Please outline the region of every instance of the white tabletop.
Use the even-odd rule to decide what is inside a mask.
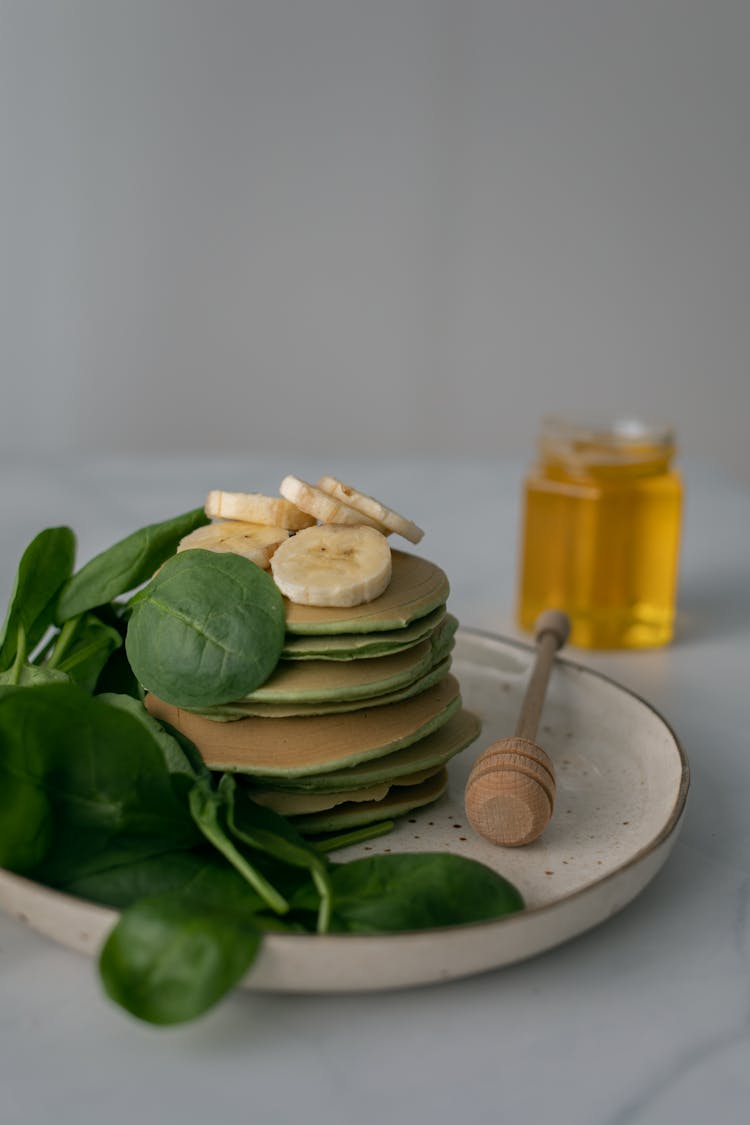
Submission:
[[[510,1121],[608,1125],[747,1122],[750,1099],[750,739],[750,495],[715,468],[688,463],[679,622],[676,640],[668,649],[634,653],[571,652],[575,659],[614,678],[650,701],[674,727],[691,761],[692,785],[682,832],[664,869],[624,911],[570,943],[515,966],[450,984],[368,995],[301,996],[236,992],[200,1021],[173,1030],[148,1028],[111,1005],[99,988],[94,964],[0,914],[0,1122],[4,1125],[131,1125],[135,1121],[188,1124],[233,1119],[270,1125],[304,1120],[329,1125],[367,1125],[389,1121],[446,1125]],[[210,487],[274,492],[286,471],[310,478],[331,471],[390,502],[428,530],[420,551],[445,568],[452,582],[451,609],[464,624],[519,638],[513,619],[521,466],[497,461],[337,461],[281,457],[269,459],[112,460],[5,466],[0,476],[0,600],[7,601],[18,556],[42,525],[68,523],[79,533],[79,562],[138,526],[198,505]]]

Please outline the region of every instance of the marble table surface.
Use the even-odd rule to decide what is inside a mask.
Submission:
[[[4,1125],[129,1125],[136,1120],[172,1125],[235,1119],[273,1125],[295,1121],[347,1125],[393,1121],[437,1125],[551,1121],[558,1125],[672,1125],[747,1122],[750,1099],[750,744],[750,495],[715,466],[688,462],[678,628],[669,648],[638,653],[569,651],[576,660],[605,673],[651,702],[673,726],[690,759],[692,784],[681,834],[666,865],[633,903],[607,922],[552,951],[507,968],[447,984],[365,995],[301,995],[236,992],[203,1019],[171,1031],[144,1026],[111,1005],[99,988],[93,961],[53,943],[0,912],[0,1122]],[[60,458],[43,463],[5,463],[0,474],[0,602],[7,602],[18,557],[31,536],[44,525],[67,523],[77,530],[80,562],[138,526],[198,505],[209,488],[275,491],[287,471],[309,478],[331,471],[392,503],[429,531],[419,550],[445,568],[452,582],[451,608],[463,624],[523,639],[513,620],[522,465],[502,460],[338,460],[334,466],[322,457],[101,458],[86,461]]]

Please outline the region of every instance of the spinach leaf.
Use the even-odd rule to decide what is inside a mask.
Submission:
[[[331,888],[328,873],[328,863],[316,848],[304,840],[290,822],[270,809],[259,805],[252,801],[242,789],[238,789],[234,780],[229,774],[223,774],[218,787],[218,795],[225,803],[227,824],[231,833],[246,844],[259,850],[286,864],[309,871],[320,896],[320,905],[317,927],[319,932],[326,932],[330,924]]]
[[[59,635],[44,668],[65,673],[72,681],[91,694],[94,690],[102,670],[113,652],[124,644],[118,630],[105,623],[94,612],[89,612],[68,621]]]
[[[262,899],[265,905],[277,914],[285,914],[289,908],[288,902],[252,860],[245,849],[238,846],[227,823],[226,802],[212,787],[208,780],[202,779],[191,788],[189,797],[190,809],[195,822],[206,837]]]
[[[72,572],[76,545],[74,533],[67,526],[44,529],[34,538],[23,553],[17,572],[14,586],[3,627],[0,631],[0,670],[6,670],[12,665],[17,652],[19,628],[23,631],[27,650],[31,651],[42,638],[53,617],[55,597]]]
[[[8,867],[55,886],[123,862],[193,846],[201,839],[164,759],[160,745],[141,721],[70,684],[52,683],[29,688],[4,688],[0,696],[0,789],[12,806],[14,815],[0,818],[0,850]]]
[[[199,777],[211,777],[210,773],[194,744],[179,732],[151,716],[142,703],[127,695],[112,693],[102,693],[97,697],[102,701],[129,714],[144,726],[161,750],[163,761],[171,775],[181,775],[192,784]]]
[[[97,608],[134,589],[150,579],[159,566],[174,553],[180,540],[198,527],[209,522],[202,509],[195,509],[176,517],[139,529],[91,559],[66,582],[60,593],[56,613],[56,622],[60,624],[88,610]]]
[[[210,863],[223,864],[223,859],[206,846],[201,845],[191,850],[175,851],[118,863],[90,874],[75,878],[60,884],[60,889],[75,896],[120,909],[126,908],[145,897],[152,897],[181,890],[200,872],[204,870]]]
[[[49,850],[53,839],[52,809],[44,791],[23,777],[12,774],[5,775],[0,767],[0,866],[20,873],[29,873],[37,868]]]
[[[284,601],[271,576],[244,557],[195,549],[178,554],[167,561],[153,580],[133,597],[125,647],[132,667],[143,686],[174,706],[197,709],[237,699],[264,683],[276,666],[283,647],[285,632]]]
[[[70,682],[69,676],[64,672],[37,665],[20,661],[6,671],[0,674],[0,686],[35,686],[40,684],[57,682],[64,683]]]
[[[101,671],[94,690],[94,694],[107,694],[126,695],[137,701],[143,701],[144,693],[131,667],[123,644],[111,653]]]
[[[523,908],[523,898],[513,885],[483,864],[451,853],[390,853],[332,865],[330,872],[333,894],[331,930],[358,933],[375,933],[448,926],[495,919]],[[315,901],[308,888],[303,888],[292,902],[292,908],[311,909]]]
[[[316,848],[302,837],[292,823],[270,808],[255,803],[236,783],[235,779],[229,774],[222,774],[216,792],[227,808],[227,819],[233,834],[249,845],[269,854],[285,863],[310,870],[314,869],[325,870],[329,864]]]
[[[94,689],[94,694],[105,694],[127,695],[136,700],[143,702],[144,693],[130,665],[125,648],[125,640],[127,625],[125,620],[112,619],[107,611],[116,607],[114,602],[109,606],[101,607],[96,614],[116,629],[121,639],[122,644],[113,650],[102,667]]]
[[[123,912],[101,951],[99,967],[104,988],[112,999],[138,1018],[157,1024],[174,1024],[193,1019],[204,1013],[238,983],[257,956],[263,936],[256,919],[261,902],[242,878],[229,868],[222,868],[210,863],[182,888],[140,900]]]
[[[129,611],[128,603],[111,602],[97,608],[96,615],[100,620],[118,633],[121,643],[110,654],[101,669],[94,688],[94,694],[111,693],[130,696],[135,699],[142,700],[144,694],[130,666],[124,646],[127,628],[127,618]]]

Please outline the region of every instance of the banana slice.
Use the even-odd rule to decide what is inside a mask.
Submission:
[[[311,484],[292,475],[287,475],[281,483],[280,492],[289,502],[324,524],[363,525],[369,526],[384,534],[388,531],[383,524]]]
[[[267,496],[257,493],[244,493],[213,490],[208,493],[204,509],[208,518],[246,521],[252,524],[260,524],[292,530],[299,530],[313,525],[315,520],[284,498]]]
[[[289,531],[284,528],[238,521],[222,521],[200,527],[182,539],[177,548],[178,552],[196,548],[218,552],[236,553],[247,558],[263,569],[269,569],[272,556],[279,545],[289,538]]]
[[[327,524],[300,531],[280,546],[271,559],[271,570],[277,586],[288,599],[297,604],[319,606],[354,606],[374,600],[386,589],[391,577],[391,552],[388,542],[380,532],[368,526],[349,527],[339,524]]]
[[[361,492],[333,477],[328,475],[320,478],[317,484],[317,488],[366,516],[389,531],[398,534],[415,544],[419,543],[425,532],[410,520],[389,508],[373,497]]]

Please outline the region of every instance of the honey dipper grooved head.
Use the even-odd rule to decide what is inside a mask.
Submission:
[[[551,818],[555,795],[554,769],[551,761],[542,749],[525,738],[512,737],[493,744],[485,750],[473,767],[466,789],[465,803],[468,819],[478,833],[495,844],[502,846],[522,846],[538,838]]]

